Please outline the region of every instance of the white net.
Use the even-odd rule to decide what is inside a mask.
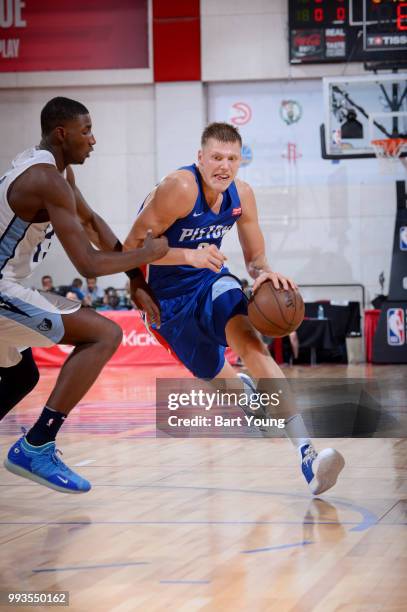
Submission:
[[[382,174],[389,175],[395,174],[399,160],[406,166],[405,158],[400,157],[403,153],[407,153],[407,139],[401,138],[390,138],[384,139],[373,140],[372,143],[376,156],[379,162],[379,167]]]

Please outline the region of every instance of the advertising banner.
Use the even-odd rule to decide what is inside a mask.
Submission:
[[[147,0],[57,0],[0,0],[0,72],[21,72],[55,70],[125,69],[148,68],[148,21]]]
[[[100,313],[115,322],[123,329],[123,336],[121,344],[116,352],[110,360],[109,365],[131,366],[136,365],[173,365],[180,362],[165,349],[157,339],[148,332],[138,311],[112,311]],[[38,367],[49,366],[61,367],[74,347],[66,345],[55,345],[51,347],[33,347],[33,354]],[[234,365],[237,361],[237,355],[228,347],[226,354],[228,361]]]

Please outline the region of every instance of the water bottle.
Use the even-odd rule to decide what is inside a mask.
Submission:
[[[324,313],[324,309],[322,305],[320,304],[318,305],[318,309],[317,318],[320,319],[324,319],[325,317]]]

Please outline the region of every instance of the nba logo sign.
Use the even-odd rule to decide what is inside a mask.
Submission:
[[[404,313],[403,309],[399,308],[390,308],[387,312],[387,341],[390,346],[402,346],[405,342],[405,320]]]
[[[403,251],[407,251],[407,226],[404,226],[400,227],[400,250]]]

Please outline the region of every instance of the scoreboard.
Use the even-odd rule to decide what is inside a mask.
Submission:
[[[407,61],[407,0],[289,0],[289,52],[291,64],[339,62],[391,62],[395,64],[401,61]]]

